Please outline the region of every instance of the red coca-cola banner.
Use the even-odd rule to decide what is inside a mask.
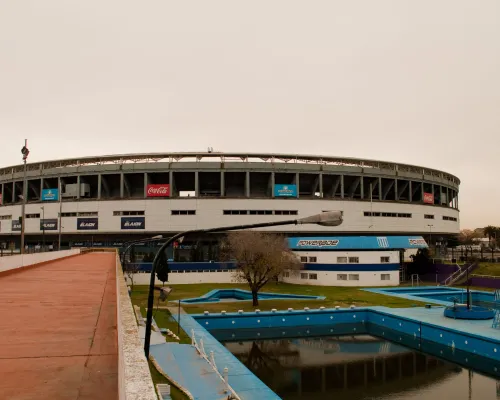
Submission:
[[[170,185],[168,184],[148,184],[147,187],[147,197],[169,197],[170,195]]]
[[[424,203],[430,204],[434,204],[434,195],[431,193],[424,193],[423,200]]]

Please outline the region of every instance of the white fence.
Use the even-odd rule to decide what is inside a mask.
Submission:
[[[72,250],[67,250],[48,252],[30,254],[26,254],[14,255],[7,257],[0,257],[0,272],[8,271],[34,265],[44,262],[51,261],[75,255],[80,254],[80,249],[70,249]]]

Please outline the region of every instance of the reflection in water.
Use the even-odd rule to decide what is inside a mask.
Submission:
[[[500,386],[496,380],[471,371],[454,364],[369,335],[347,336],[235,342],[225,343],[228,349],[284,400],[305,399],[367,400],[388,398],[396,400],[418,399],[469,399],[480,400],[500,399]]]

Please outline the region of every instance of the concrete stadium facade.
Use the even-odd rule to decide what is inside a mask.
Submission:
[[[55,241],[60,229],[65,245],[90,240],[111,243],[160,233],[167,234],[191,229],[298,218],[330,210],[341,210],[344,214],[344,224],[331,228],[311,225],[269,228],[274,231],[298,236],[317,235],[428,235],[448,237],[459,233],[459,179],[448,173],[428,168],[382,161],[306,155],[195,152],[189,153],[134,154],[92,157],[28,163],[26,175],[27,186],[23,188],[23,165],[0,168],[0,243],[19,244],[22,194],[26,195],[25,230],[27,243],[41,240],[42,231],[48,242]]]

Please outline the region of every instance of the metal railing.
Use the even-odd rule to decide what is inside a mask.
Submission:
[[[414,286],[420,286],[420,283],[421,281],[418,274],[412,274],[411,277],[412,288]]]
[[[462,272],[462,269],[460,265],[456,263],[455,264],[458,268],[458,270],[457,270],[447,278],[445,279],[443,283],[445,286],[449,286],[451,281],[456,277]]]
[[[487,278],[496,279],[500,279],[500,276],[486,275],[475,274],[471,274],[470,277]]]
[[[461,279],[468,274],[471,276],[470,272],[476,265],[477,264],[473,263],[468,266],[462,269],[461,270],[459,274],[454,274],[452,279],[447,283],[444,284],[447,286],[449,286]]]
[[[208,356],[204,348],[203,339],[200,339],[199,343],[197,342],[194,330],[193,328],[191,331],[192,346],[197,350],[201,357],[205,359],[217,374],[224,383],[225,387],[224,389],[225,393],[228,393],[228,399],[235,400],[241,400],[241,399],[234,390],[229,384],[228,379],[228,368],[224,367],[222,375],[220,372],[215,362],[214,352],[210,350],[210,355]]]

